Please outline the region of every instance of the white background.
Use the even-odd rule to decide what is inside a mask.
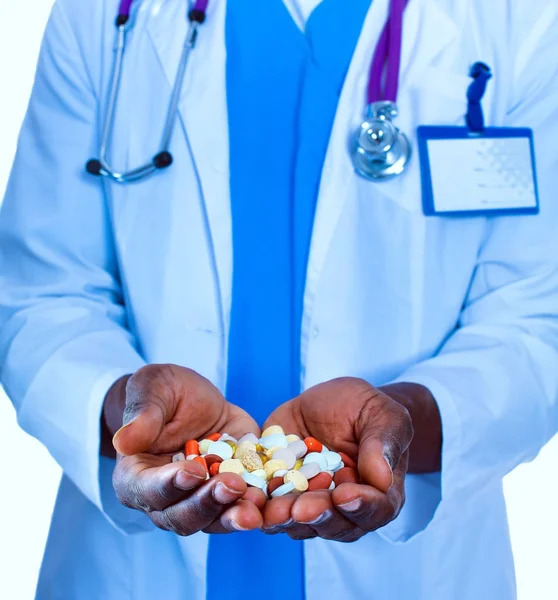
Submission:
[[[0,454],[3,458],[0,483],[0,600],[28,600],[32,598],[56,492],[60,471],[43,447],[18,428],[12,406],[0,389]],[[556,438],[533,464],[521,467],[507,479],[506,488],[517,571],[520,600],[558,600],[558,438]],[[0,0],[0,199],[4,191],[17,141],[17,136],[29,96],[40,40],[53,0]],[[478,600],[499,600],[494,597]]]

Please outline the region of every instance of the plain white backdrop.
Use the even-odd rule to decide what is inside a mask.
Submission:
[[[1,472],[0,497],[0,600],[32,600],[61,471],[41,445],[18,428],[13,408],[0,388],[0,455],[4,457]],[[518,580],[519,600],[558,600],[558,438],[555,438],[534,463],[519,468],[506,480],[506,492]],[[30,93],[41,38],[53,0],[32,0],[16,1],[0,0],[0,201],[3,196],[17,142],[18,133]],[[478,600],[499,600],[494,598]]]

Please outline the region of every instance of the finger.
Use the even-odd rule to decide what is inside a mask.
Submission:
[[[226,509],[219,518],[203,530],[206,533],[221,534],[225,534],[233,532],[248,531],[260,528],[262,526],[263,520],[261,513],[253,503],[245,499],[241,499],[230,508]]]
[[[156,368],[150,366],[142,368],[128,380],[126,387],[126,405],[123,417],[123,427],[117,431],[113,439],[113,444],[118,453],[128,456],[148,451],[161,434],[166,423],[171,420],[176,408],[174,393],[167,380],[164,367]]]
[[[146,455],[138,455],[131,457],[119,457],[113,475],[113,483],[116,494],[120,502],[129,507],[146,512],[154,510],[161,510],[185,498],[191,491],[200,486],[206,481],[206,473],[204,468],[196,462],[190,461],[182,461],[171,464],[171,457]]]
[[[387,398],[386,405],[382,407],[381,416],[364,422],[360,436],[358,464],[358,470],[363,482],[386,493],[394,482],[394,473],[398,467],[402,457],[410,445],[413,435],[412,424],[408,412],[401,405]],[[364,413],[363,420],[367,419]]]
[[[300,494],[291,493],[284,496],[272,499],[267,503],[264,512],[264,523],[262,530],[268,534],[286,534],[294,540],[302,540],[317,537],[316,532],[308,525],[297,523],[292,515],[292,509]]]
[[[267,502],[267,496],[262,490],[255,487],[249,487],[242,499],[250,502],[256,506],[261,513],[264,509]]]
[[[205,529],[223,514],[227,508],[242,498],[246,491],[246,484],[237,474],[225,473],[215,477],[196,490],[187,498],[176,504],[170,506],[164,510],[151,513],[150,517],[157,526],[183,536],[187,536]],[[246,506],[251,505],[256,510],[255,506],[247,502]]]
[[[396,469],[394,483],[386,494],[369,486],[349,483],[343,484],[334,490],[332,494],[332,500],[333,504],[341,514],[364,531],[374,531],[386,525],[398,516],[404,502],[404,484],[405,468]],[[403,461],[408,460],[404,457]]]

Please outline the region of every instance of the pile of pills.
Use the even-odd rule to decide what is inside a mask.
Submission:
[[[202,465],[206,470],[209,478],[221,473],[229,472],[240,475],[248,485],[262,489],[268,496],[277,497],[293,492],[302,492],[318,490],[331,490],[343,483],[359,483],[359,478],[355,462],[345,453],[331,451],[315,438],[309,437],[303,440],[296,435],[286,435],[280,426],[271,426],[264,430],[261,439],[251,432],[238,439],[224,433],[215,433],[200,441],[191,440],[186,443],[184,452],[173,455],[173,461],[192,460]]]

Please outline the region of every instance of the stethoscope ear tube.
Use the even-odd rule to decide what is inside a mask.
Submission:
[[[111,167],[107,157],[113,129],[123,69],[123,61],[126,44],[126,36],[132,0],[122,0],[116,21],[117,33],[115,48],[115,56],[111,79],[108,103],[101,139],[99,158],[90,159],[86,164],[85,171],[91,175],[104,177],[118,183],[129,183],[140,180],[151,175],[157,171],[170,167],[173,162],[173,157],[168,149],[170,144],[178,112],[178,107],[190,53],[195,45],[199,25],[204,23],[208,0],[197,0],[193,9],[189,12],[188,17],[190,23],[183,48],[179,65],[169,104],[161,141],[161,149],[147,164],[132,170],[120,173]]]

